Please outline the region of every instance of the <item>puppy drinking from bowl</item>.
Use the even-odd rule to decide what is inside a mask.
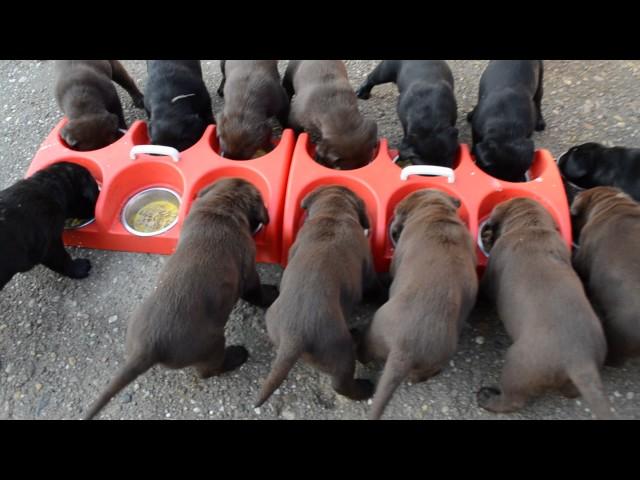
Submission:
[[[399,93],[397,112],[403,128],[404,136],[399,149],[399,162],[409,161],[414,164],[424,164],[453,167],[459,147],[458,142],[458,131],[456,127],[457,113],[457,105],[454,93],[454,81],[450,68],[444,60],[383,60],[369,75],[357,91],[357,97],[367,100],[374,86],[390,82],[396,83]]]
[[[271,370],[262,387],[256,407],[262,405],[281,384],[300,357],[323,372],[332,376],[332,385],[336,392],[354,400],[365,400],[373,394],[373,384],[367,380],[354,378],[356,357],[355,345],[347,325],[347,316],[367,291],[374,292],[379,286],[365,229],[369,229],[369,222],[364,202],[350,190],[341,186],[323,186],[306,195],[301,204],[307,216],[289,253],[289,260],[282,277],[279,297],[266,312],[267,331],[277,351]]]
[[[252,236],[260,224],[268,225],[269,217],[259,191],[251,184],[241,179],[227,178],[218,181],[200,191],[183,225],[176,252],[167,260],[153,292],[135,311],[129,323],[126,341],[127,361],[86,414],[87,419],[94,417],[115,395],[135,379],[156,364],[175,369],[194,366],[202,379],[236,369],[246,361],[248,354],[244,346],[225,346],[224,328],[236,301],[240,298],[262,307],[268,307],[277,295],[277,287],[261,284],[255,265],[256,247]]]
[[[574,236],[579,241],[579,246],[574,255],[574,267],[583,280],[588,294],[600,315],[608,345],[607,365],[621,366],[627,359],[640,355],[640,299],[637,295],[640,291],[640,259],[638,255],[638,241],[640,237],[640,205],[619,189],[611,187],[597,187],[578,194],[573,203],[571,209]]]
[[[217,93],[223,93],[225,101],[223,111],[218,120],[218,132],[221,153],[224,157],[239,160],[251,159],[261,150],[265,152],[271,149],[272,128],[267,121],[275,116],[282,126],[286,128],[289,105],[289,99],[281,83],[276,60],[221,60],[221,67],[223,78]]]
[[[316,151],[316,161],[328,167],[348,170],[363,167],[373,160],[377,143],[377,125],[373,120],[363,117],[358,108],[357,98],[349,82],[345,63],[339,60],[289,60],[282,84],[290,97],[296,94],[291,103],[288,121],[289,126],[297,132],[307,131],[312,137],[319,138]]]
[[[122,86],[131,96],[136,108],[143,108],[143,96],[121,63],[116,60],[58,60],[56,64],[56,79],[55,94],[57,103],[68,119],[68,123],[61,130],[61,137],[72,149],[83,151],[94,150],[108,146],[122,136],[121,131],[127,128],[121,103],[113,81]]]
[[[510,182],[522,182],[526,180],[525,175],[533,163],[535,146],[531,137],[534,131],[543,131],[546,125],[541,112],[541,101],[543,93],[543,62],[539,60],[492,60],[481,76],[477,106],[466,116],[472,125],[472,152],[479,167],[493,177]]]
[[[148,78],[145,90],[145,108],[149,117],[148,132],[152,144],[169,146],[181,151],[185,150],[194,145],[202,136],[207,126],[215,123],[210,96],[203,79],[201,65],[199,60],[147,60],[147,66]]]
[[[396,244],[391,266],[392,281],[389,300],[376,312],[373,320],[359,342],[358,357],[364,363],[374,360],[387,360],[376,390],[369,418],[379,419],[396,388],[409,376],[414,383],[427,380],[441,370],[456,351],[460,329],[474,306],[478,289],[475,244],[466,226],[457,213],[460,201],[439,190],[425,189],[411,194],[397,205],[390,231],[391,238]]]
[[[602,327],[588,300],[580,280],[572,266],[570,252],[557,229],[553,218],[541,204],[529,198],[513,198],[495,207],[481,234],[486,248],[491,254],[481,284],[482,292],[496,303],[498,314],[513,342],[507,353],[501,376],[500,389],[484,387],[477,393],[479,406],[494,412],[512,412],[523,408],[530,397],[549,389],[557,389],[570,399],[582,394],[597,419],[614,419],[609,401],[603,391],[599,370],[604,363],[607,347]]]
[[[64,246],[62,237],[66,219],[86,219],[93,218],[99,191],[96,181],[86,168],[77,164],[66,162],[59,162],[37,172],[30,177],[19,181],[0,193],[0,291],[16,273],[28,271],[40,263],[52,270],[70,278],[79,279],[87,277],[92,267],[88,259],[72,259]]]

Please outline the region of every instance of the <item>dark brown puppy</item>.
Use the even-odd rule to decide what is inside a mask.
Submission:
[[[478,402],[481,407],[494,412],[511,412],[524,407],[529,396],[551,388],[560,389],[565,396],[574,397],[581,393],[598,419],[613,418],[608,399],[603,393],[599,370],[603,364],[607,349],[603,329],[587,298],[579,278],[572,267],[570,253],[556,227],[552,217],[539,202],[525,198],[516,198],[499,204],[493,211],[482,235],[491,256],[481,284],[483,291],[496,302],[498,313],[514,343],[508,350],[501,378],[501,391],[495,388],[482,388],[478,393]]]
[[[286,126],[290,100],[281,84],[277,66],[277,60],[221,60],[221,67],[223,78],[218,93],[223,92],[225,100],[223,113],[218,117],[218,133],[221,151],[224,157],[239,160],[251,159],[259,149],[269,150],[271,146],[272,129],[268,122],[270,118],[275,116],[283,127]]]
[[[289,126],[299,132],[304,130],[314,137],[319,138],[316,151],[316,157],[318,161],[332,168],[351,169],[362,167],[371,161],[377,144],[377,126],[374,121],[363,117],[358,108],[357,97],[349,82],[346,68],[343,61],[336,60],[290,60],[282,82],[290,97],[295,94],[291,104],[289,116]]]
[[[572,205],[571,210],[575,237],[579,239],[579,247],[574,256],[574,265],[578,273],[582,278],[589,296],[600,314],[608,344],[608,352],[606,363],[610,365],[622,365],[626,359],[640,355],[640,260],[637,254],[637,247],[640,236],[640,205],[619,189],[612,187],[598,187],[579,193]]]
[[[307,218],[290,250],[288,266],[284,271],[280,287],[282,293],[266,313],[267,332],[278,350],[270,373],[263,385],[256,407],[265,402],[284,380],[299,356],[333,378],[333,388],[340,394],[356,400],[368,399],[373,393],[373,384],[367,380],[354,379],[356,354],[355,347],[346,320],[351,310],[367,290],[376,289],[377,283],[370,247],[364,231],[370,227],[364,202],[347,188],[339,186],[319,187],[305,197],[300,206],[307,211]]]
[[[475,244],[467,228],[458,215],[459,200],[437,190],[426,189],[414,192],[397,205],[391,229],[391,238],[397,243],[391,266],[393,281],[390,288],[390,298],[376,313],[359,347],[359,359],[363,362],[386,359],[384,370],[376,390],[369,418],[379,419],[394,391],[408,375],[414,383],[424,381],[438,373],[456,351],[460,329],[475,304],[478,287]]]
[[[55,90],[56,101],[63,112],[68,118],[68,122],[61,131],[61,136],[70,147],[76,150],[84,151],[102,148],[116,141],[123,134],[118,130],[127,128],[120,100],[112,80],[122,86],[131,96],[135,106],[140,109],[144,107],[143,95],[120,62],[116,60],[56,60],[56,70],[57,80]]]
[[[85,416],[88,420],[98,413],[111,398],[137,377],[156,364],[175,369],[194,366],[202,379],[235,369],[246,361],[248,354],[243,346],[225,346],[224,328],[230,313],[239,297],[257,305],[265,307],[271,304],[277,295],[276,287],[261,285],[255,266],[256,251],[252,233],[260,223],[267,224],[269,217],[260,194],[254,186],[241,179],[223,179],[201,191],[183,225],[177,250],[168,260],[160,275],[156,288],[135,312],[129,324],[126,342],[127,362]]]

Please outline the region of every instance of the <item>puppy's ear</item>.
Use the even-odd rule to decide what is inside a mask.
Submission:
[[[447,195],[449,199],[456,209],[460,208],[461,206],[461,202],[459,198],[449,195]]]
[[[256,229],[258,224],[263,224],[264,226],[268,225],[270,221],[270,217],[268,211],[268,210],[262,201],[258,201],[252,210],[252,220],[256,225]]]
[[[397,211],[392,222],[389,229],[389,234],[393,245],[395,246],[398,242],[403,229],[406,216],[403,214]]]
[[[455,139],[453,140],[457,141],[459,133],[458,129],[454,126],[450,126],[452,127],[448,127],[447,132],[450,138]]]
[[[302,209],[307,210],[312,205],[321,189],[322,188],[316,188],[316,189],[307,194],[303,199],[300,206]]]
[[[370,223],[367,211],[365,202],[358,196],[354,194],[353,196],[356,203],[356,207],[360,224],[366,230],[370,229]]]
[[[490,252],[497,238],[496,226],[489,219],[483,226],[480,232],[480,237],[483,245],[486,251]]]
[[[210,184],[207,186],[199,190],[196,196],[196,198],[201,198],[214,188],[216,184],[215,183]]]
[[[74,148],[78,145],[78,140],[74,136],[72,132],[73,128],[73,122],[68,122],[62,129],[60,133],[61,137],[69,147]]]

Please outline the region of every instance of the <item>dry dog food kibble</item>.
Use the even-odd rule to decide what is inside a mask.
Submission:
[[[67,229],[73,229],[78,227],[84,224],[89,220],[87,219],[68,218],[70,219],[66,219],[64,227]]]
[[[178,216],[178,206],[166,200],[158,200],[149,203],[143,207],[134,215],[133,222],[133,228],[139,232],[148,233],[160,230],[171,224]]]

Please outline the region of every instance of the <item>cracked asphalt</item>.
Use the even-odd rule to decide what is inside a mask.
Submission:
[[[137,304],[149,293],[164,262],[163,256],[70,248],[72,256],[89,258],[94,265],[89,278],[80,281],[63,278],[41,266],[17,276],[0,292],[0,419],[78,419],[123,362],[126,321]],[[226,332],[229,344],[244,344],[251,354],[247,363],[233,373],[201,381],[191,369],[176,371],[155,367],[115,397],[103,411],[100,418],[115,419],[365,419],[369,407],[366,402],[353,402],[334,393],[327,377],[299,361],[277,393],[259,410],[251,407],[275,355],[265,331],[264,311],[240,301],[231,315]],[[640,146],[640,61],[546,61],[545,66],[545,91],[542,106],[548,129],[533,136],[537,146],[548,149],[557,157],[572,145],[594,140],[609,145]],[[491,309],[480,305],[463,331],[457,354],[439,375],[422,384],[400,386],[386,410],[385,419],[588,419],[592,417],[582,399],[569,400],[554,392],[531,401],[523,411],[507,415],[495,415],[477,407],[475,396],[480,386],[496,384],[510,340]],[[61,117],[53,95],[53,61],[10,61],[0,61],[0,189],[22,178],[40,144]],[[625,418],[640,419],[640,359],[619,368],[604,368],[603,384],[617,412]],[[470,143],[471,133],[464,116],[475,104],[479,79],[487,61],[449,61],[454,74],[461,142]],[[376,87],[369,101],[359,101],[363,114],[378,121],[380,135],[389,138],[392,147],[400,143],[401,129],[396,114],[397,89],[392,84]],[[216,113],[221,110],[222,102],[215,93],[220,79],[218,60],[201,61]],[[378,61],[347,60],[351,83],[356,88]],[[142,90],[146,81],[145,61],[122,61]],[[118,86],[128,122],[144,118],[144,111],[135,109],[128,95]],[[259,271],[265,283],[279,283],[281,267],[261,264]],[[374,309],[361,306],[349,322],[356,326],[370,321]],[[376,380],[380,373],[377,368],[358,365],[358,375]]]

